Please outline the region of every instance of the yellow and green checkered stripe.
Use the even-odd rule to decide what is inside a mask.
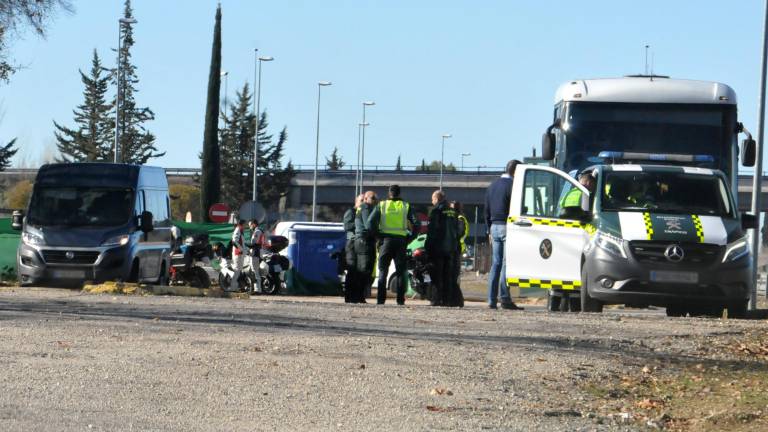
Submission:
[[[704,238],[703,227],[699,216],[697,215],[692,215],[692,219],[696,233],[699,243],[704,243]]]
[[[581,222],[572,220],[556,219],[549,218],[527,217],[525,219],[536,225],[553,226],[571,228],[582,228],[590,234],[593,234],[597,231],[593,224],[585,224]],[[516,217],[508,217],[508,222],[512,223],[519,219]]]
[[[556,289],[569,290],[580,289],[581,285],[581,281],[579,280],[574,281],[564,280],[550,280],[538,279],[516,278],[508,278],[507,282],[510,287],[529,288]]]
[[[646,212],[642,213],[643,217],[644,225],[645,227],[647,240],[651,240],[653,236],[654,231],[653,228],[650,213]]]

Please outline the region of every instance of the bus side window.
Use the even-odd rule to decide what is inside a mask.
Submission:
[[[140,190],[136,192],[135,207],[135,212],[136,216],[140,216],[144,210],[145,209],[144,200],[144,191]]]

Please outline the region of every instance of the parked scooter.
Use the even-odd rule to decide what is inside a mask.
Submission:
[[[171,257],[170,280],[170,285],[186,285],[198,288],[209,288],[212,283],[208,274],[199,264],[210,266],[210,260],[213,256],[213,252],[209,242],[208,234],[199,234],[186,237],[183,244],[176,247]]]

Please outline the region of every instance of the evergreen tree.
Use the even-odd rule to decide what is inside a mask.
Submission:
[[[14,149],[13,147],[16,141],[15,137],[14,139],[4,146],[0,146],[0,171],[3,171],[10,166],[11,162],[11,158],[17,153],[18,149]]]
[[[65,127],[54,121],[56,141],[58,149],[61,155],[60,162],[76,162],[113,161],[114,129],[114,119],[111,112],[113,105],[106,102],[106,94],[108,90],[110,77],[103,74],[104,68],[96,50],[94,50],[91,69],[89,76],[80,71],[81,79],[85,87],[84,96],[84,102],[73,111],[75,123],[79,126],[76,130]]]
[[[428,171],[428,167],[424,159],[422,159],[421,164],[421,166],[417,168],[417,171]]]
[[[120,162],[138,164],[145,164],[149,159],[163,156],[165,152],[159,153],[155,145],[155,136],[147,130],[144,124],[149,121],[154,120],[154,114],[152,110],[146,107],[138,107],[134,95],[139,91],[134,87],[139,83],[136,68],[131,61],[131,49],[135,43],[132,23],[123,23],[120,27],[120,34],[122,42],[118,56],[120,75],[116,69],[112,75],[113,81],[118,84],[119,92],[116,96],[118,112],[119,143],[120,147]],[[131,0],[125,0],[124,19],[128,20],[133,18],[133,10],[131,6]]]
[[[335,146],[330,158],[326,158],[326,164],[328,170],[337,171],[344,167],[346,164],[338,153],[337,147]]]
[[[396,161],[395,171],[402,171],[401,159],[401,155],[398,155],[397,162]]]
[[[417,168],[417,171],[431,171],[440,172],[441,161],[435,160],[428,164],[427,165],[423,159],[421,165],[421,166]],[[447,163],[449,164],[444,165],[444,171],[457,171],[456,167],[451,163]]]
[[[235,100],[228,109],[230,115],[222,114],[223,128],[219,132],[221,163],[221,189],[222,201],[227,203],[232,208],[237,208],[245,202],[251,200],[252,196],[253,168],[253,145],[254,139],[255,117],[250,109],[252,97],[249,86],[246,82],[241,91],[236,92]]]
[[[221,175],[220,152],[218,138],[219,97],[220,93],[221,77],[221,8],[219,4],[216,11],[208,85],[202,157],[201,194],[201,220],[208,221],[208,209],[215,203],[219,202],[221,191]]]
[[[284,148],[288,138],[286,126],[282,129],[275,144],[272,143],[274,137],[267,133],[268,122],[266,112],[262,112],[259,124],[258,142],[259,146],[258,177],[258,200],[265,208],[275,210],[281,196],[288,192],[291,180],[296,173],[290,161],[284,169],[282,166],[282,160],[284,153]]]

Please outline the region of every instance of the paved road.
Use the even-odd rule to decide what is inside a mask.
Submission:
[[[610,311],[600,316],[583,314],[548,314],[538,305],[521,312],[487,310],[482,303],[470,303],[463,310],[431,308],[420,302],[410,302],[407,307],[342,304],[338,299],[265,297],[243,300],[164,297],[93,296],[61,289],[1,289],[0,294],[0,431],[50,430],[362,430],[520,430],[633,430],[634,426],[600,422],[588,416],[588,395],[578,390],[583,382],[603,379],[662,355],[684,362],[695,361],[696,341],[710,341],[749,329],[766,327],[764,322],[670,319],[660,311]]]

